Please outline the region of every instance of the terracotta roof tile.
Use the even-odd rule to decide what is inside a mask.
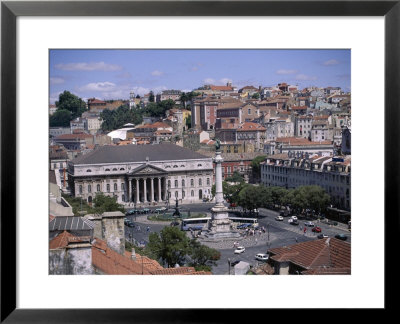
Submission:
[[[335,268],[340,269],[351,269],[351,245],[335,238],[326,238],[300,243],[294,245],[271,249],[269,251],[271,254],[271,259],[277,261],[289,261],[306,269],[331,269]]]

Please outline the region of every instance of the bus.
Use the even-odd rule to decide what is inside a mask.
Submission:
[[[185,231],[190,230],[204,230],[208,228],[209,221],[211,220],[211,217],[204,217],[200,218],[194,218],[182,219],[181,226],[181,230]]]
[[[246,224],[249,228],[250,226],[254,228],[258,226],[259,226],[258,221],[256,218],[252,218],[234,217],[229,217],[229,218],[233,223],[236,228],[239,226],[244,227],[246,227]]]

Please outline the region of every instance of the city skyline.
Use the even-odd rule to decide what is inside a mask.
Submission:
[[[239,88],[249,85],[258,86],[273,86],[281,82],[298,85],[300,89],[311,86],[323,87],[334,86],[340,87],[346,92],[351,91],[351,51],[346,49],[324,50],[230,50],[172,50],[50,50],[50,61],[49,65],[50,77],[50,104],[54,104],[60,94],[66,89],[84,99],[94,97],[100,99],[128,99],[131,90],[142,96],[151,90],[158,93],[164,90],[175,89],[187,92],[206,84],[225,85],[228,81]]]

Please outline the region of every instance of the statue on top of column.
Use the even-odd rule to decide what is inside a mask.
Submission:
[[[216,151],[219,151],[220,149],[220,139],[218,138],[217,137],[215,145]]]

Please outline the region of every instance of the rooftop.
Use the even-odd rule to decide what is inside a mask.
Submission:
[[[116,163],[142,162],[146,160],[147,157],[151,161],[168,161],[190,159],[202,159],[206,158],[205,156],[185,148],[173,144],[165,143],[164,144],[142,145],[104,146],[101,147],[85,155],[80,156],[70,162],[75,165],[84,164]]]

